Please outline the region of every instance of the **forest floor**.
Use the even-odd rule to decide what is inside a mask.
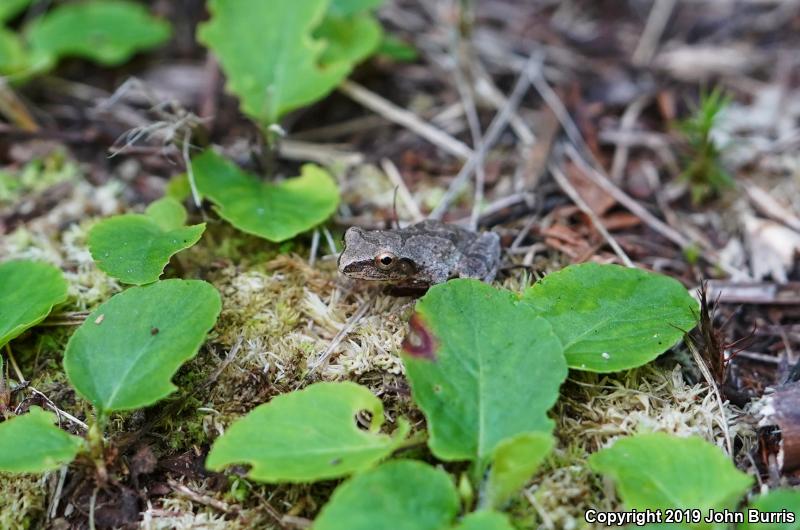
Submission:
[[[793,1],[481,0],[465,15],[455,2],[392,0],[377,12],[387,32],[413,46],[419,57],[406,63],[379,56],[361,67],[334,95],[287,118],[278,167],[287,172],[309,157],[325,165],[338,179],[343,203],[328,225],[279,246],[236,231],[207,208],[190,210],[191,219],[209,224],[201,242],[172,259],[164,277],[203,278],[221,291],[224,310],[197,357],[183,366],[174,380],[180,390],[154,408],[112,415],[109,432],[123,481],[96,497],[97,527],[194,528],[303,528],[309,525],[336,484],[267,486],[206,471],[202,465],[211,443],[235,419],[271,397],[318,380],[352,380],[367,386],[384,402],[388,420],[404,415],[418,429],[425,419],[413,405],[398,353],[415,300],[339,276],[335,267],[343,230],[352,225],[374,228],[410,223],[440,209],[446,221],[471,223],[501,235],[507,262],[496,283],[517,292],[543,275],[578,262],[627,263],[672,276],[694,293],[705,280],[713,309],[696,336],[725,401],[723,409],[683,345],[640,369],[611,374],[571,372],[553,411],[557,449],[509,509],[518,528],[581,528],[586,507],[619,508],[613,489],[585,467],[587,456],[620,435],[650,430],[699,435],[722,447],[732,438],[736,464],[768,487],[799,482],[789,462],[778,462],[772,436],[759,429],[759,400],[768,389],[789,381],[800,354],[800,217],[800,4]],[[194,39],[195,24],[205,16],[201,0],[152,3],[176,28],[170,45],[111,70],[76,60],[64,62],[53,73],[13,88],[39,126],[34,132],[0,121],[0,258],[38,258],[59,265],[70,283],[69,301],[43,321],[44,331],[15,339],[12,351],[31,390],[21,393],[17,406],[52,404],[81,419],[88,415],[61,370],[61,353],[76,325],[122,286],[95,267],[86,243],[88,229],[102,216],[142,210],[185,170],[180,150],[164,137],[186,110],[203,118],[210,142],[247,167],[258,135],[224,89],[218,65]],[[92,487],[81,463],[47,475],[0,476],[0,527],[86,528]],[[484,138],[491,139],[463,190],[454,177]],[[445,133],[433,141],[399,122],[411,115]],[[160,121],[162,134],[126,145],[126,132]],[[364,92],[394,103],[364,105]],[[170,101],[170,117],[153,106]],[[697,133],[710,112],[714,126]],[[726,96],[714,109],[714,89]],[[503,126],[490,138],[493,120]],[[425,459],[427,448],[410,448]]]

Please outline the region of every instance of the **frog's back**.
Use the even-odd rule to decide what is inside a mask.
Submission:
[[[452,242],[455,248],[461,249],[465,248],[473,241],[477,238],[478,234],[456,225],[445,223],[437,220],[427,219],[408,227],[408,230],[427,235],[434,235],[441,238],[445,238]]]

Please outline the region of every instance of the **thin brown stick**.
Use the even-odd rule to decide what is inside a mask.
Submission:
[[[20,385],[26,381],[17,363],[12,351],[9,343],[6,343],[5,348],[6,346],[6,352],[10,362],[14,370],[16,376]]]
[[[594,226],[603,237],[615,253],[626,266],[632,268],[637,268],[617,242],[611,235],[603,224],[601,220],[586,202],[582,198],[577,191],[557,165],[551,162],[548,166],[551,173],[557,183],[583,213],[587,215],[592,222]]]
[[[59,469],[59,477],[49,506],[47,512],[47,519],[55,519],[57,514],[59,504],[62,496],[63,488],[65,483],[68,467],[66,464]]]
[[[169,479],[168,484],[178,495],[188,499],[195,503],[204,505],[227,514],[238,514],[240,510],[238,506],[232,506],[224,502],[207,495],[201,494],[180,483],[173,479]]]
[[[323,165],[336,165],[341,164],[347,166],[354,166],[362,163],[365,157],[359,152],[343,150],[329,144],[324,144],[286,139],[282,139],[279,146],[279,153],[282,158],[290,160],[316,162]]]
[[[97,496],[99,491],[99,487],[95,487],[90,498],[89,507],[88,522],[90,530],[96,530],[95,519],[96,504]]]
[[[316,261],[320,238],[320,232],[319,228],[315,228],[313,232],[312,237],[311,245],[309,253],[309,259],[308,263],[310,267],[314,267]]]
[[[372,299],[368,299],[362,303],[356,312],[345,324],[342,328],[333,338],[321,355],[314,361],[305,377],[306,379],[312,376],[328,359],[335,349],[357,324],[360,319],[364,316],[372,305]]]
[[[510,118],[516,110],[528,88],[534,75],[533,71],[540,67],[540,58],[536,55],[532,54],[529,58],[513,89],[506,106],[496,114],[487,130],[484,140],[476,151],[467,161],[453,180],[444,196],[431,213],[429,217],[433,219],[441,219],[445,212],[471,176],[478,165],[482,163],[488,151],[495,143],[508,124]]]
[[[567,144],[565,150],[568,157],[582,169],[586,176],[610,195],[618,202],[642,220],[645,224],[682,248],[689,246],[691,242],[671,227],[653,215],[634,199],[621,190],[604,175],[586,162],[572,145]]]
[[[677,0],[656,0],[652,7],[641,36],[632,56],[633,65],[644,66],[650,63],[655,54],[660,39],[677,2]]]
[[[475,91],[478,98],[484,100],[494,107],[498,111],[507,105],[508,101],[507,97],[502,93],[494,83],[491,77],[476,57],[470,65],[475,81]],[[536,142],[536,136],[525,122],[523,117],[519,115],[514,115],[509,119],[510,126],[513,130],[522,144],[529,146]]]
[[[472,93],[472,89],[468,84],[466,79],[458,64],[454,70],[456,82],[456,86],[463,104],[474,150],[479,150],[483,140],[483,134],[480,128],[480,123],[474,98]],[[477,229],[478,220],[484,196],[485,180],[485,172],[483,163],[476,164],[475,173],[475,181],[473,202],[473,206],[470,218],[469,229],[473,231]]]
[[[60,425],[61,419],[62,416],[74,424],[86,431],[90,430],[89,429],[88,425],[74,416],[56,406],[54,402],[46,395],[32,386],[27,386],[31,391],[44,399],[47,404],[56,414]]]
[[[23,102],[13,89],[4,78],[0,77],[0,115],[4,115],[9,121],[17,126],[24,131],[31,132],[36,132],[41,129]]]
[[[331,232],[326,225],[322,227],[322,232],[325,237],[329,250],[330,254],[334,256],[338,254],[338,250],[335,242]]]
[[[401,174],[395,164],[387,158],[383,158],[380,163],[383,170],[387,177],[398,190],[398,195],[406,209],[410,214],[414,222],[418,222],[425,219],[417,204],[410,192]]]
[[[550,86],[547,82],[541,70],[533,72],[530,76],[531,83],[556,117],[556,118],[563,128],[567,136],[575,146],[592,158],[592,163],[597,163],[581,134],[576,124],[570,115],[568,110],[558,95]]]
[[[620,131],[624,133],[628,132],[632,129],[643,109],[651,99],[649,95],[645,94],[635,99],[625,110],[620,120]],[[610,176],[613,182],[618,183],[622,180],[623,173],[628,161],[629,152],[629,148],[628,144],[622,143],[618,143],[616,147],[612,161]]]
[[[214,384],[222,373],[230,364],[234,359],[240,350],[243,343],[244,337],[240,334],[226,356],[226,357],[208,378],[207,380],[202,383],[201,388],[208,388]]]
[[[338,90],[355,101],[382,116],[388,120],[403,126],[414,132],[450,154],[462,159],[469,159],[474,152],[467,145],[439,129],[424,121],[414,114],[400,107],[355,82],[345,80],[338,88]]]

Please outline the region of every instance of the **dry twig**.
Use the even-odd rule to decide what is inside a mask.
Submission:
[[[356,312],[345,324],[340,331],[336,334],[323,352],[309,367],[308,373],[306,374],[305,379],[310,378],[328,359],[335,349],[357,324],[360,319],[364,316],[372,305],[373,299],[367,299],[361,305]]]
[[[414,132],[450,154],[462,159],[469,159],[473,153],[467,145],[439,129],[427,123],[414,114],[394,104],[364,87],[354,82],[346,80],[338,87],[339,91],[357,102],[390,121],[403,126]]]
[[[567,145],[565,151],[572,161],[580,166],[586,176],[610,195],[617,201],[638,217],[646,224],[659,233],[682,248],[689,246],[691,242],[671,227],[653,215],[635,200],[611,182],[608,178],[586,162],[572,145]]]
[[[444,196],[431,213],[429,217],[433,219],[441,219],[445,212],[471,176],[476,167],[482,163],[488,151],[495,143],[507,125],[510,118],[514,113],[524,95],[527,91],[535,70],[540,67],[541,61],[538,55],[532,54],[529,58],[513,89],[507,105],[499,112],[495,116],[488,128],[484,140],[477,150],[467,161],[453,180]]]
[[[168,479],[169,486],[179,495],[186,498],[195,503],[204,505],[212,508],[227,514],[235,514],[239,513],[239,508],[214,498],[210,496],[199,493],[180,483],[173,479]]]
[[[601,220],[586,202],[581,197],[557,165],[551,162],[549,165],[549,170],[557,183],[576,205],[579,209],[589,217],[595,227],[612,248],[615,253],[626,266],[632,268],[636,267],[624,251],[604,226]]]
[[[657,47],[669,19],[678,0],[656,0],[652,7],[642,34],[633,54],[632,59],[633,64],[639,66],[644,66],[650,63],[656,52]]]
[[[387,158],[381,159],[381,167],[387,177],[398,190],[398,194],[406,209],[411,214],[413,222],[418,222],[424,219],[424,215],[421,212],[417,204],[404,181],[401,174],[395,164]]]

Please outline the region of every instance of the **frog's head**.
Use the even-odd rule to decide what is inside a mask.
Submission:
[[[352,278],[367,280],[400,281],[410,279],[416,274],[417,269],[412,259],[402,255],[402,240],[398,235],[388,231],[367,231],[358,227],[351,227],[346,232],[344,238],[345,247],[338,260],[338,268],[341,273]]]

